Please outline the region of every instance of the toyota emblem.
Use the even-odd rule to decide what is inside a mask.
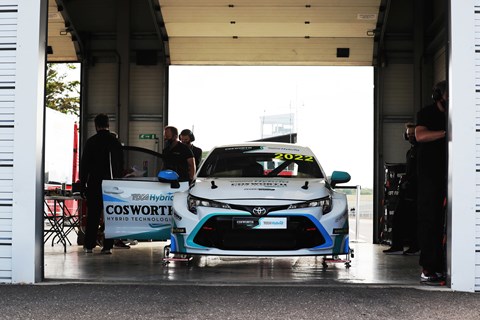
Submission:
[[[264,207],[254,207],[252,211],[253,215],[258,216],[262,216],[266,215],[267,211]]]

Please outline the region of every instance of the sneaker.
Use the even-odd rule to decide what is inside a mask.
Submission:
[[[403,248],[397,248],[391,247],[391,248],[384,250],[383,249],[383,253],[387,254],[388,255],[399,255],[403,254]]]
[[[93,253],[93,249],[85,248],[84,249],[84,253]]]
[[[139,241],[135,240],[128,239],[128,244],[131,246],[137,245],[139,243],[137,242]]]
[[[111,249],[102,249],[101,252],[103,254],[112,254],[112,253]]]
[[[122,241],[116,241],[113,248],[118,249],[130,249],[130,246],[126,244]]]
[[[437,273],[429,274],[424,273],[426,272],[422,272],[420,279],[420,283],[422,284],[434,286],[445,286],[445,280],[443,276],[441,277],[439,277]]]
[[[411,256],[415,256],[419,255],[420,251],[419,249],[415,248],[411,248],[407,249],[407,250],[403,252],[403,255]]]

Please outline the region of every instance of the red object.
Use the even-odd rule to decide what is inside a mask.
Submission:
[[[78,173],[79,163],[78,143],[78,125],[76,121],[74,124],[73,153],[72,177],[72,182],[76,182],[79,177],[79,171]]]
[[[77,210],[79,207],[79,200],[71,199],[65,199],[64,202],[65,209],[59,206],[54,206],[54,200],[45,200],[45,205],[50,207],[49,213],[54,213],[60,215],[64,214],[73,216],[77,215]],[[45,187],[45,191],[54,191],[52,195],[62,196],[61,186],[57,185],[50,185],[46,184]],[[65,185],[65,190],[71,191],[72,187],[70,184]],[[48,210],[47,208],[44,209]]]

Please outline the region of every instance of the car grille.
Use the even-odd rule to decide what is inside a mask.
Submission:
[[[258,205],[254,206],[245,205],[241,205],[229,204],[230,208],[233,209],[244,211],[246,211],[250,213],[253,213],[253,209],[259,207]],[[285,210],[289,208],[290,205],[278,205],[274,206],[259,206],[265,208],[267,214],[273,211]]]
[[[322,234],[315,224],[309,218],[302,216],[287,216],[287,229],[259,229],[235,228],[233,220],[243,216],[214,216],[207,220],[200,229],[194,238],[194,242],[201,246],[226,250],[295,250],[315,247],[324,244],[325,240]]]

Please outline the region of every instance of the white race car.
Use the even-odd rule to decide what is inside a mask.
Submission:
[[[173,216],[170,252],[180,254],[264,256],[281,256],[330,255],[349,254],[349,233],[347,200],[345,195],[334,190],[336,184],[350,181],[350,176],[347,172],[334,171],[330,178],[326,176],[313,153],[309,148],[291,144],[259,142],[216,147],[209,154],[199,169],[194,183],[188,191],[175,193],[173,201]]]

